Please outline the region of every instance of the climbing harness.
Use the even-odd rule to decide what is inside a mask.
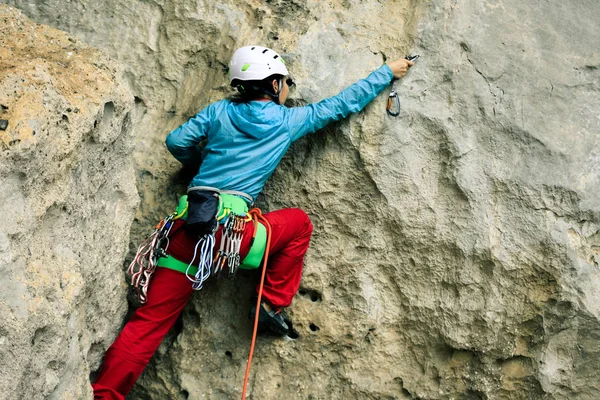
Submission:
[[[387,104],[386,110],[387,114],[393,117],[396,117],[400,115],[401,108],[401,104],[399,95],[397,92],[397,87],[400,79],[393,79],[392,86],[388,99]],[[404,58],[411,62],[416,60],[421,56],[417,55],[408,55]]]
[[[133,261],[128,268],[128,274],[132,276],[132,286],[136,289],[140,303],[144,304],[147,299],[148,285],[155,270],[158,266],[172,269],[184,273],[191,282],[193,289],[200,290],[205,282],[210,276],[219,274],[226,268],[229,279],[233,279],[239,269],[255,269],[259,267],[267,246],[267,231],[264,222],[260,222],[255,211],[248,209],[248,202],[253,203],[252,197],[242,192],[234,191],[218,191],[218,189],[207,187],[193,187],[188,190],[188,195],[182,196],[176,211],[159,222],[154,231],[140,246]],[[188,220],[190,208],[188,196],[191,191],[202,191],[216,193],[218,197],[218,207],[214,218],[216,222],[210,232],[201,235],[196,243],[192,260],[188,263],[182,262],[167,254],[169,239],[174,222],[179,219]],[[246,226],[251,221],[254,225],[254,233],[251,239],[249,252],[242,261],[240,254],[241,246]],[[221,239],[218,250],[214,252],[216,244],[215,235],[219,225],[223,225]],[[205,226],[211,226],[210,220]]]

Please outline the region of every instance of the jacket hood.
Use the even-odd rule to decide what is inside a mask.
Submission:
[[[269,100],[269,101],[229,102],[227,108],[227,112],[231,122],[235,129],[250,137],[258,139],[271,135],[279,130],[284,121],[280,109],[281,106]]]

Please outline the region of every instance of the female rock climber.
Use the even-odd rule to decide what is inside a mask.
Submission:
[[[288,71],[280,55],[270,49],[259,46],[246,46],[235,51],[230,63],[230,83],[239,93],[239,98],[224,100],[211,104],[167,136],[166,145],[171,154],[185,166],[199,168],[190,185],[190,190],[199,188],[219,191],[245,206],[250,206],[292,143],[297,140],[353,113],[359,112],[389,85],[393,78],[401,78],[414,63],[403,58],[389,62],[335,96],[307,106],[288,108],[284,106],[293,82],[288,76]],[[93,386],[95,399],[124,399],[171,327],[194,291],[188,273],[182,273],[181,265],[197,264],[198,238],[185,229],[178,229],[186,222],[180,219],[172,227],[166,256],[172,263],[158,263],[149,286],[144,305],[138,308],[113,344],[106,352],[101,370]],[[313,227],[305,211],[293,208],[270,212],[264,215],[271,227],[270,251],[259,313],[259,325],[262,329],[284,335],[289,331],[289,322],[281,310],[290,305],[300,285],[304,256],[308,248]],[[256,224],[248,223],[243,226],[243,237],[238,246],[240,258],[244,259],[252,247]],[[215,236],[215,253],[223,237],[223,225],[219,226]],[[202,151],[198,145],[205,139],[207,143]],[[255,314],[255,306],[250,313]]]

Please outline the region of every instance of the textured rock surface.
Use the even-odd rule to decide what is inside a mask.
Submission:
[[[135,184],[130,141],[130,112],[134,99],[118,80],[115,65],[99,52],[55,29],[35,24],[13,8],[0,4],[0,119],[9,120],[8,130],[0,131],[0,213],[2,220],[0,231],[0,397],[7,400],[36,399],[76,399],[91,398],[88,374],[97,368],[104,349],[114,339],[116,329],[127,308],[122,270],[133,213],[138,200]]]
[[[600,397],[600,307],[596,300],[600,294],[600,201],[596,192],[600,181],[599,125],[600,33],[600,4],[590,1],[539,2],[454,0],[414,1],[199,1],[54,0],[43,2],[10,1],[36,20],[70,31],[120,60],[142,116],[136,124],[137,181],[142,200],[131,240],[136,244],[157,218],[170,211],[185,182],[162,145],[165,134],[203,106],[227,94],[225,67],[235,47],[256,42],[282,50],[299,85],[295,101],[314,101],[333,94],[379,65],[385,58],[416,52],[423,56],[401,85],[403,114],[396,120],[384,116],[385,95],[360,115],[295,144],[260,199],[265,210],[296,205],[309,211],[315,226],[314,240],[307,259],[302,291],[291,308],[301,339],[294,341],[265,338],[259,340],[250,386],[253,398],[344,399],[425,398],[594,399]],[[131,398],[229,399],[239,396],[250,333],[246,317],[253,276],[246,276],[236,282],[218,281],[194,298],[177,328],[162,347]]]

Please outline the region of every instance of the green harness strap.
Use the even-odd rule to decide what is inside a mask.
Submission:
[[[178,271],[185,274],[186,270],[189,275],[195,276],[199,269],[196,266],[192,265],[188,267],[188,263],[185,263],[178,260],[169,255],[165,257],[158,258],[157,267],[163,267]]]
[[[224,219],[227,215],[231,214],[243,216],[247,214],[249,210],[247,202],[241,197],[224,193],[220,193],[221,203],[221,207],[217,216],[217,220],[220,221]]]
[[[255,269],[259,267],[263,257],[266,249],[267,235],[266,227],[262,223],[258,222],[256,235],[253,243],[247,255],[241,263],[239,268],[246,269]]]
[[[253,242],[247,255],[241,263],[239,268],[244,269],[255,269],[259,267],[266,249],[267,233],[265,226],[260,221],[257,225],[257,231]],[[230,213],[238,215],[246,215],[248,211],[248,206],[246,201],[240,197],[231,194],[221,193],[221,206],[217,218],[220,222]],[[159,258],[157,266],[172,269],[184,273],[188,272],[188,274],[193,275],[197,274],[198,268],[193,265],[188,268],[188,263],[182,262],[170,256]],[[188,206],[187,195],[183,195],[180,199],[176,212],[177,218],[186,219]]]

